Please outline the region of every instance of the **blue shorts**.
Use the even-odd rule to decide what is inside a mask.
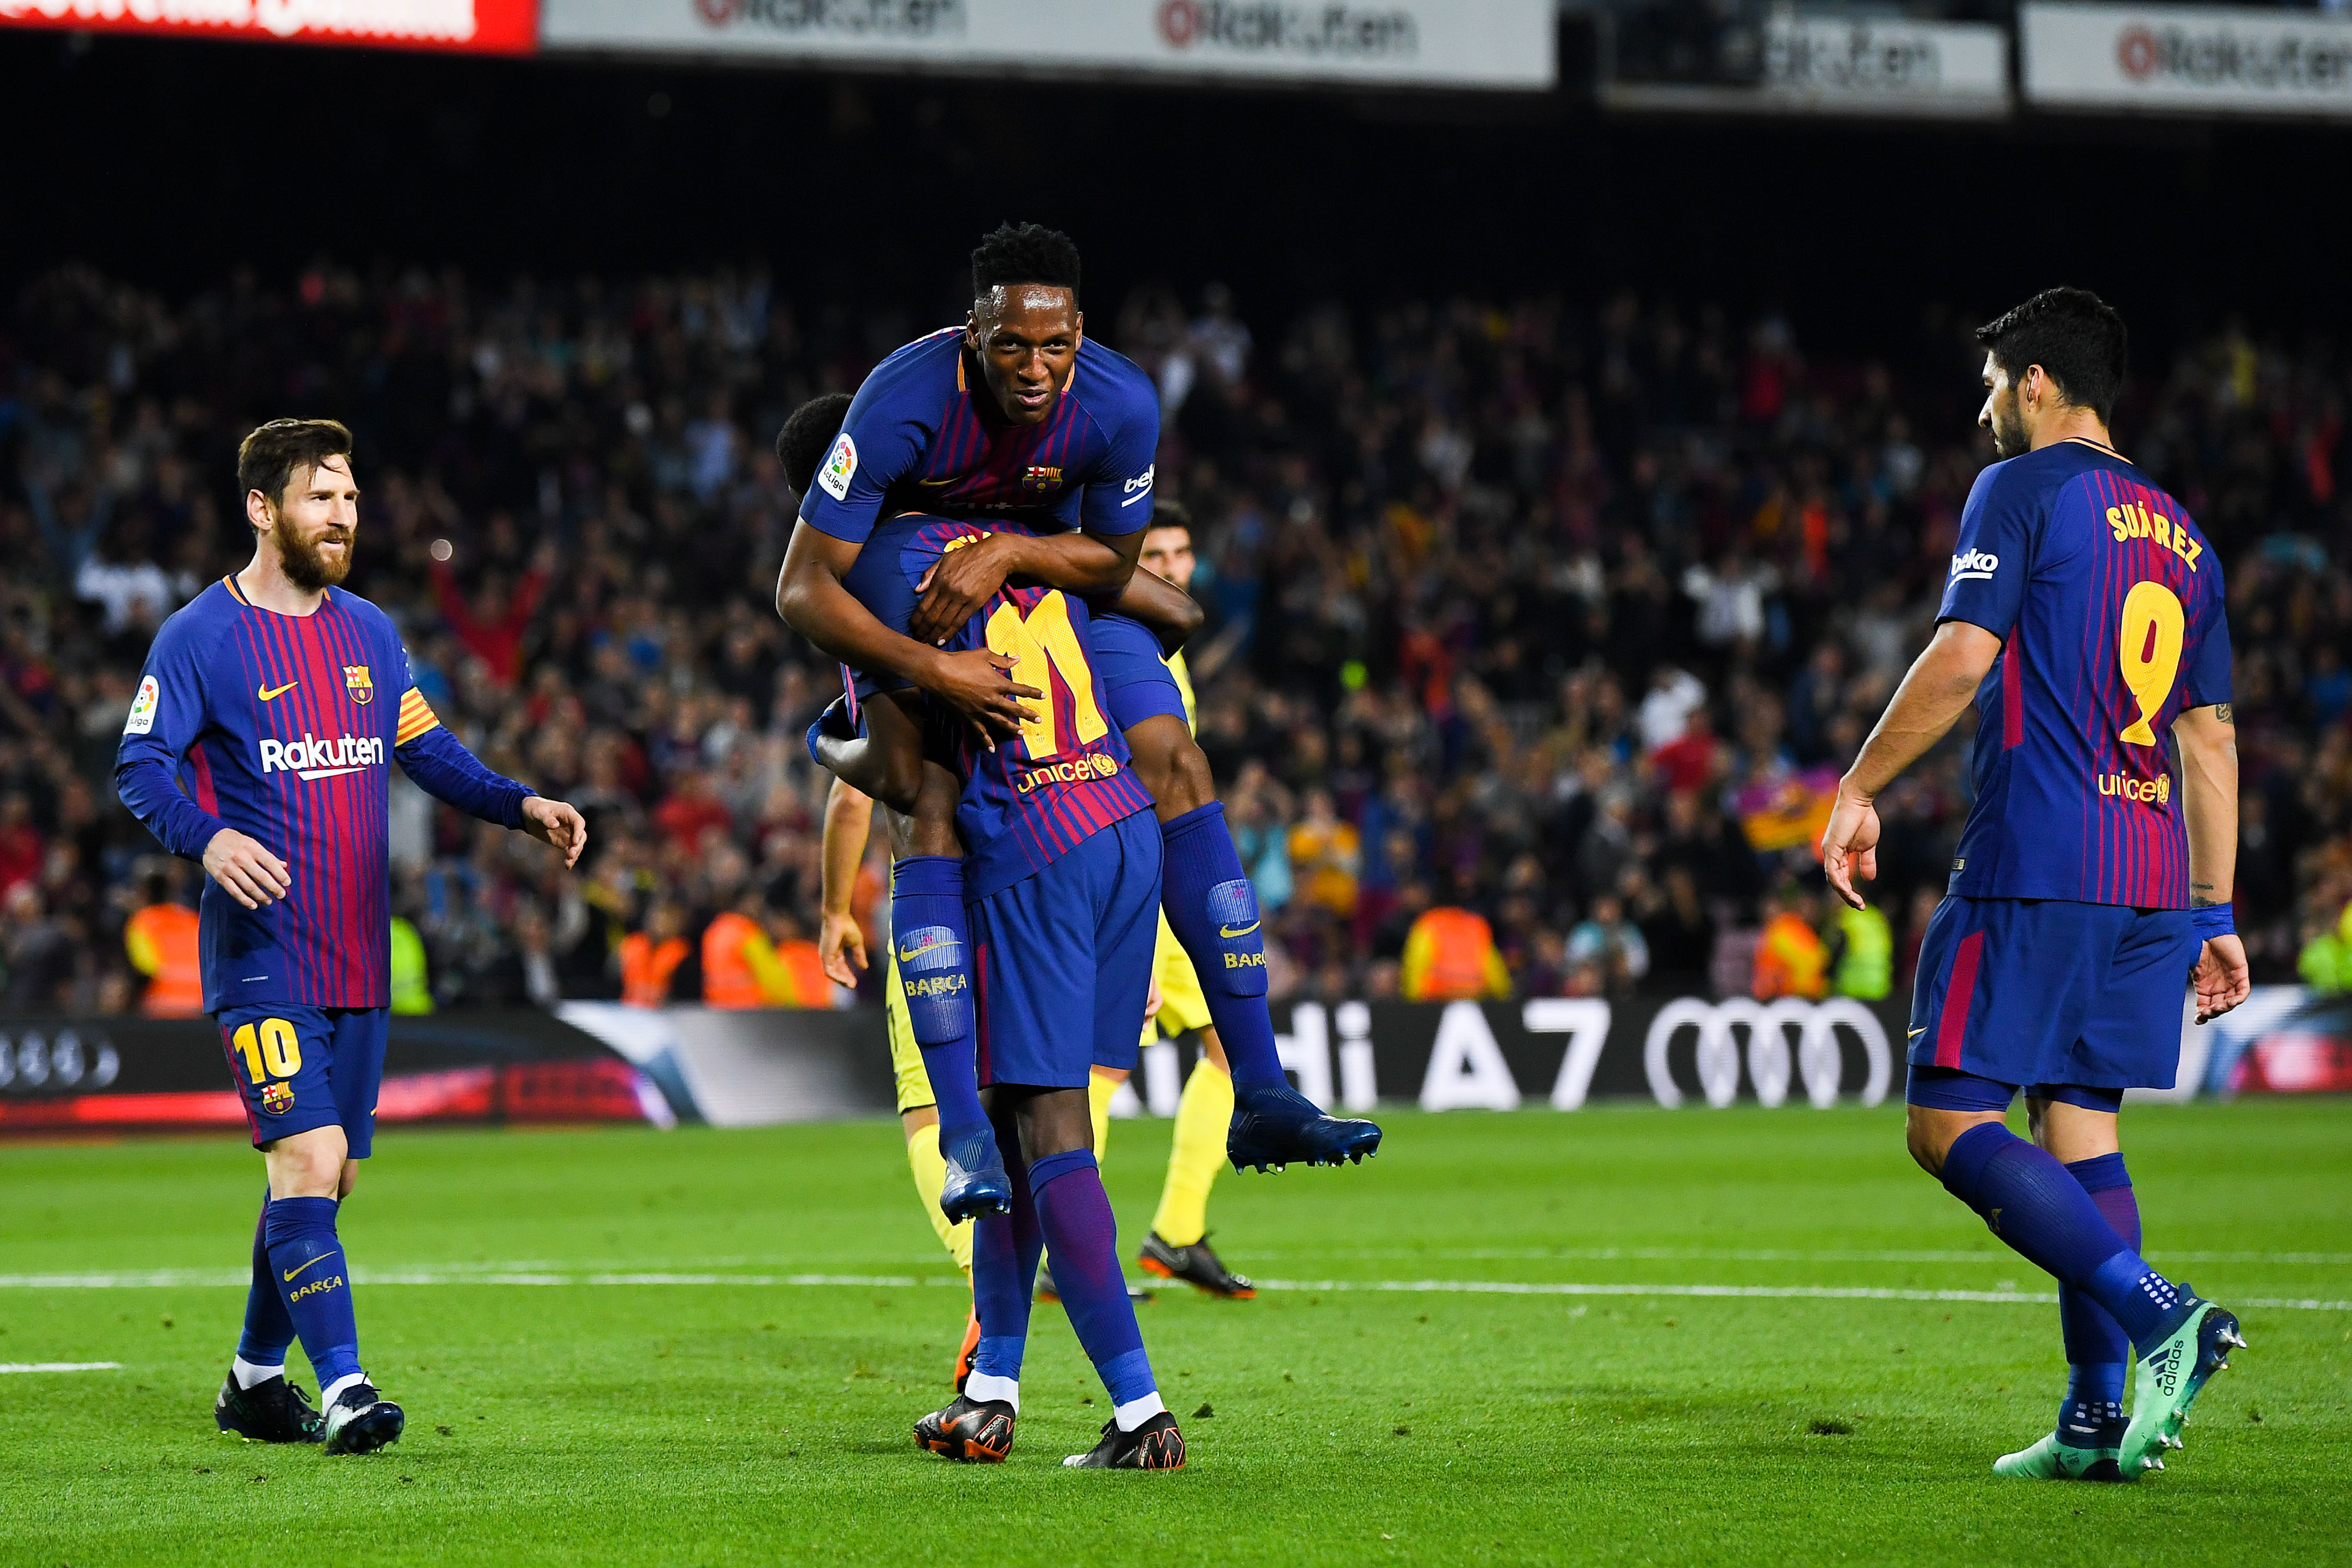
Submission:
[[[1124,733],[1144,721],[1164,714],[1187,721],[1182,694],[1161,655],[1159,640],[1136,619],[1110,612],[1090,613],[1088,634],[1097,669],[1105,689],[1111,717]]]
[[[2200,947],[2187,910],[2152,910],[2079,902],[1949,896],[1937,906],[1923,940],[1910,1023],[1907,1058],[1914,1069],[1944,1069],[2055,1098],[2043,1089],[2171,1088],[2177,1072],[2186,989]],[[1933,1105],[1937,1079],[1914,1071],[1912,1102]]]
[[[340,1125],[346,1133],[350,1159],[369,1157],[388,1036],[389,1008],[320,1008],[285,1002],[236,1006],[215,1014],[232,1077],[244,1099],[255,1145],[326,1126]]]
[[[1095,1065],[1131,1070],[1136,1064],[1156,949],[1163,844],[1154,814],[1140,810],[1095,833],[1037,873],[967,905],[968,928],[975,953],[979,1082],[1082,1089]]]
[[[1909,1069],[1906,1098],[1907,1104],[1950,1110],[2006,1112],[2021,1086],[2000,1082],[1957,1069],[1914,1065]],[[2021,1085],[2028,1100],[2053,1100],[2112,1114],[2120,1110],[2124,1090],[2063,1084]]]

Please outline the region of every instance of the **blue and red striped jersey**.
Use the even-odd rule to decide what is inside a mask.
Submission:
[[[163,623],[151,649],[118,752],[116,776],[121,800],[170,852],[195,858],[225,826],[257,839],[287,864],[292,886],[280,900],[249,911],[208,878],[200,899],[200,946],[206,1011],[269,1001],[356,1009],[389,1005],[388,764],[393,758],[427,793],[487,819],[519,827],[527,788],[485,769],[440,723],[412,680],[406,651],[390,618],[366,600],[332,589],[310,616],[277,613],[250,605],[231,576],[213,584]]]
[[[2231,701],[2231,652],[2221,563],[2183,508],[2117,454],[2085,441],[2063,441],[1992,466],[1979,475],[1966,506],[1938,619],[1964,619],[2003,638],[2003,648],[1979,688],[1973,766],[1976,798],[1955,857],[1948,891],[1965,896],[2059,900],[2149,908],[2186,908],[2189,902],[2187,843],[2169,727],[2184,710]]]
[[[862,543],[883,519],[903,512],[1015,517],[1045,532],[1082,526],[1097,535],[1124,536],[1143,528],[1150,519],[1160,420],[1156,388],[1139,366],[1090,339],[1081,339],[1073,374],[1048,418],[1037,426],[1009,425],[997,412],[978,368],[964,352],[962,329],[948,327],[893,352],[863,382],[802,506],[801,519],[835,538]]]
[[[1017,735],[989,750],[961,721],[946,719],[935,704],[933,723],[950,723],[963,785],[957,819],[968,852],[963,872],[966,899],[982,898],[1041,870],[1094,833],[1154,804],[1133,773],[1124,735],[1114,722],[1091,649],[1089,612],[1084,600],[1047,587],[1010,582],[944,645],[950,652],[984,647],[1014,659],[1012,679],[1048,694],[1028,704],[1037,716]],[[867,542],[845,584],[894,630],[905,632],[918,597],[914,585],[947,552],[1020,523],[907,515],[884,522]]]

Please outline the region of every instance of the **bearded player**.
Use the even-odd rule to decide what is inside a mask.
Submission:
[[[256,544],[250,563],[208,588],[163,624],[152,645],[119,749],[116,779],[121,801],[171,852],[200,860],[208,876],[199,907],[205,1007],[216,1022],[268,1181],[255,1236],[244,1331],[215,1407],[218,1428],[253,1441],[322,1443],[328,1454],[372,1452],[400,1436],[404,1413],[380,1395],[362,1368],[337,1212],[370,1151],[390,1012],[386,764],[393,759],[427,793],[478,817],[531,834],[576,865],[587,835],[581,815],[486,768],[439,723],[416,687],[397,629],[375,605],[337,588],[351,568],[359,521],[349,430],[331,420],[275,420],[251,432],[238,448],[238,477]],[[285,1355],[298,1334],[321,1387],[319,1410],[286,1378]]]
[[[2090,292],[2049,289],[1979,330],[1987,397],[1980,416],[2002,459],[1980,473],[1967,502],[1936,631],[1841,785],[1823,842],[1826,876],[1847,903],[1863,907],[1853,879],[1874,878],[1881,827],[1873,799],[1975,702],[1974,803],[1921,951],[1910,1033],[1907,1142],[1915,1160],[2023,1257],[2057,1278],[2069,1382],[2053,1433],[1995,1462],[1996,1473],[2026,1479],[2135,1480],[2161,1465],[2200,1388],[2242,1342],[2234,1316],[2158,1274],[2140,1256],[2139,1214],[2118,1141],[2123,1090],[2174,1084],[2185,992],[2193,988],[2200,1024],[2232,1008],[2249,994],[2247,962],[2231,921],[2238,780],[2221,563],[2186,511],[2114,448],[2106,424],[2125,374],[2125,324]],[[2022,1089],[2033,1141],[2010,1134],[2003,1117]],[[2126,1418],[2123,1385],[2136,1363],[2133,1405]]]

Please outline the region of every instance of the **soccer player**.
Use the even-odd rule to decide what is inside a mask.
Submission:
[[[2069,1381],[2053,1433],[1994,1465],[2006,1477],[2136,1480],[2162,1464],[2197,1394],[2242,1340],[2234,1316],[2154,1270],[2139,1255],[2140,1218],[2119,1143],[2122,1091],[2174,1083],[2184,990],[2193,986],[2200,1025],[2249,994],[2247,961],[2231,922],[2237,773],[2221,566],[2195,522],[2112,447],[2106,422],[2125,374],[2125,323],[2093,293],[2047,289],[1979,330],[1987,397],[1980,416],[2001,459],[1980,473],[1967,501],[1936,632],[1842,783],[1823,841],[1826,875],[1843,900],[1862,908],[1854,879],[1874,878],[1881,827],[1873,800],[1975,700],[1974,803],[1920,954],[1910,1031],[1907,1141],[1912,1156],[2014,1249],[2057,1278]],[[2033,1141],[2010,1134],[2003,1117],[2022,1088]],[[2123,1384],[2136,1356],[2136,1391],[2126,1421]]]
[[[969,1147],[974,1120],[992,1127],[1007,1181],[1009,1211],[976,1215],[972,1271],[980,1335],[969,1380],[953,1403],[916,1423],[919,1446],[966,1461],[1001,1462],[1013,1443],[1030,1306],[1030,1279],[1048,1243],[1058,1292],[1114,1406],[1097,1447],[1065,1462],[1085,1468],[1175,1469],[1184,1463],[1183,1436],[1159,1394],[1118,1266],[1115,1226],[1093,1151],[1087,1086],[1093,1064],[1134,1052],[1150,980],[1162,845],[1091,657],[1086,602],[1041,584],[1006,584],[944,644],[952,650],[1003,649],[1039,692],[1037,710],[999,746],[966,727],[934,726],[953,746],[967,927],[897,929],[892,935],[919,1039],[924,1009],[979,1004],[974,1055],[959,1059],[927,1041],[922,1047],[945,1144]],[[919,590],[943,559],[990,535],[976,521],[906,514],[880,524],[856,562],[847,584],[891,626],[908,625]],[[916,985],[930,949],[971,945],[974,987],[943,994]],[[827,759],[852,773],[873,741],[828,743]],[[836,652],[859,657],[857,627],[826,624]],[[1023,525],[991,519],[996,531]]]
[[[891,354],[865,382],[804,501],[778,584],[779,613],[822,646],[841,649],[853,631],[864,650],[851,660],[870,688],[855,691],[874,753],[903,789],[867,791],[906,811],[918,776],[913,726],[868,696],[919,688],[990,743],[1019,731],[1038,692],[1030,669],[1013,669],[981,647],[950,657],[940,647],[1012,580],[1034,582],[1100,604],[1129,590],[1142,526],[1150,515],[1158,433],[1157,391],[1136,365],[1085,338],[1078,304],[1079,258],[1068,237],[1033,225],[999,227],[973,253],[974,305],[965,327],[935,332]],[[1263,938],[1255,902],[1155,634],[1130,616],[1105,611],[1090,618],[1091,647],[1115,721],[1136,745],[1136,771],[1153,797],[1166,847],[1164,906],[1179,940],[1213,978],[1207,1001],[1232,1060],[1237,1104],[1227,1139],[1235,1165],[1354,1160],[1376,1151],[1381,1131],[1370,1122],[1326,1117],[1283,1078],[1266,1005]],[[993,530],[941,559],[918,589],[924,596],[901,634],[881,626],[845,584],[863,542],[881,518],[912,510],[944,516],[1024,518],[1045,530]],[[901,859],[894,883],[894,930],[947,929],[962,875],[943,839],[944,791],[924,821],[925,851]],[[940,942],[926,951],[945,970],[907,982],[936,984],[962,971],[961,945]],[[962,1191],[956,1140],[942,1133],[951,1192]],[[916,1009],[917,1039],[928,1049],[933,1026]]]
[[[587,831],[578,812],[488,770],[439,723],[414,682],[397,629],[375,605],[336,588],[351,569],[359,520],[349,430],[331,420],[274,420],[251,432],[238,448],[238,476],[256,543],[250,563],[206,589],[159,629],[130,711],[115,769],[121,800],[171,852],[200,860],[207,873],[199,916],[205,1008],[215,1020],[268,1177],[255,1237],[244,1331],[215,1405],[218,1428],[254,1441],[322,1442],[330,1454],[371,1452],[398,1438],[405,1418],[363,1372],[337,1213],[371,1147],[390,1004],[386,766],[392,758],[426,792],[477,816],[530,833],[576,865]],[[285,1354],[298,1334],[321,1385],[320,1410],[285,1378]]]

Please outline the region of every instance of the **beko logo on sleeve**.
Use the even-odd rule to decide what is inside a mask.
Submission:
[[[2000,564],[1998,556],[1972,549],[1968,553],[1953,555],[1949,581],[1989,580]]]
[[[1147,468],[1142,474],[1125,482],[1122,488],[1123,499],[1119,504],[1122,508],[1134,504],[1150,495],[1157,468],[1155,464]]]

